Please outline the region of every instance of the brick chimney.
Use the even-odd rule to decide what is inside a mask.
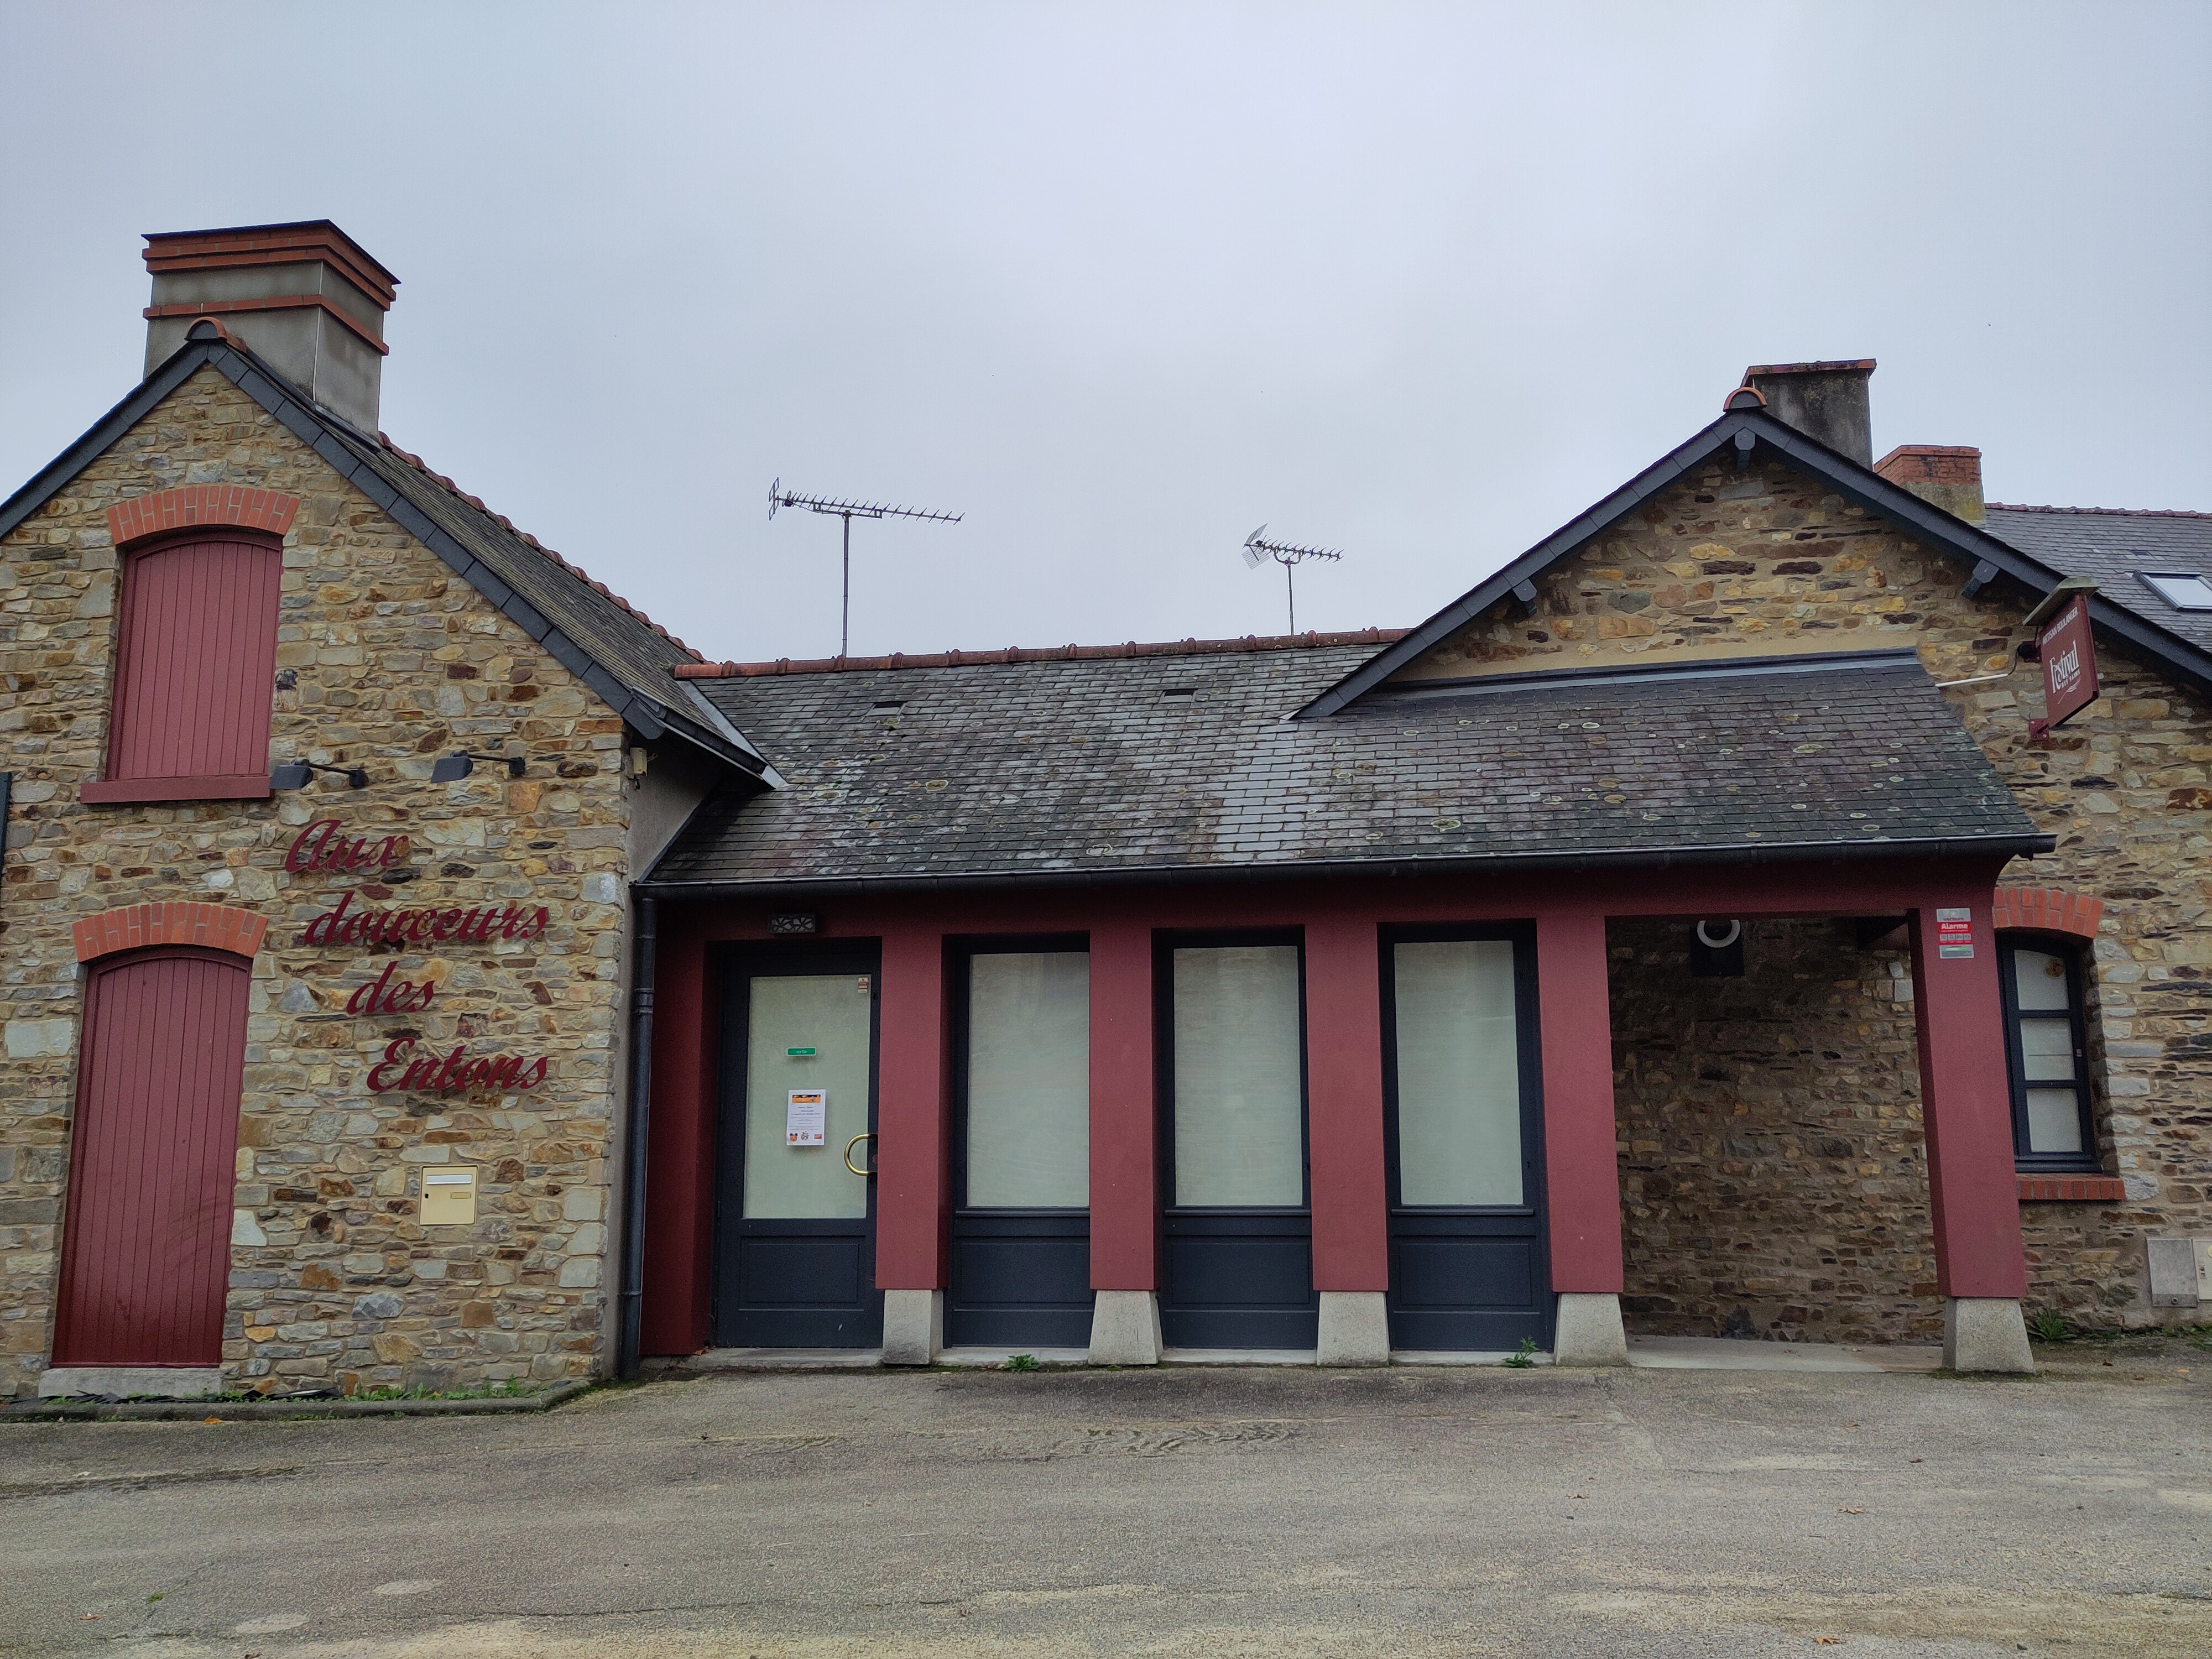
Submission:
[[[1772,416],[1865,466],[1872,465],[1869,380],[1876,366],[1874,359],[1751,366],[1745,371],[1743,383],[1761,393]]]
[[[316,403],[368,433],[378,429],[384,317],[396,297],[397,279],[332,222],[313,222],[146,235],[145,262],[153,276],[146,362],[148,374],[181,347],[194,320],[210,316]]]
[[[1893,449],[1875,465],[1875,471],[1885,478],[1960,519],[1977,525],[1986,520],[1981,470],[1981,453],[1977,447],[1924,445],[1901,445]]]

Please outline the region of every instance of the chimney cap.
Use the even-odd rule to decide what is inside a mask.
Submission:
[[[1857,371],[1871,374],[1876,368],[1875,359],[1858,360],[1826,360],[1750,366],[1744,372],[1743,380],[1747,382],[1755,377],[1835,373]]]
[[[146,233],[143,257],[147,269],[156,276],[171,272],[263,265],[299,264],[319,260],[329,264],[381,309],[391,309],[399,280],[331,220],[279,223],[170,233]]]

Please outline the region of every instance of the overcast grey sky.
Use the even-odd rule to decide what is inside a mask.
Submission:
[[[383,383],[386,430],[714,658],[823,655],[837,644],[836,521],[764,512],[769,481],[965,511],[963,525],[855,526],[855,653],[1280,632],[1281,580],[1236,556],[1252,526],[1348,550],[1300,580],[1302,627],[1413,623],[1707,422],[1747,362],[1872,356],[1875,441],[1978,444],[1994,500],[2212,508],[2212,4],[857,6],[32,4],[1,0],[0,496],[13,489],[137,382],[143,343],[141,232],[330,216],[402,277]]]

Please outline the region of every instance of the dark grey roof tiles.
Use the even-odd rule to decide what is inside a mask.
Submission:
[[[2101,596],[2157,627],[2204,648],[2212,649],[2212,612],[2180,611],[2138,579],[2136,571],[2179,571],[2212,577],[2212,514],[2183,512],[2124,511],[1990,505],[1984,528],[1998,539],[2065,574],[2096,580]]]
[[[2037,832],[1909,652],[1826,664],[1738,665],[1725,675],[1654,671],[1462,693],[1378,693],[1328,719],[1285,719],[1372,653],[1370,646],[1264,653],[982,665],[700,681],[710,697],[771,756],[790,787],[765,796],[711,801],[653,872],[655,883],[730,884],[1115,875],[1502,859],[1646,857],[1686,848],[1683,860],[1943,841],[2033,845]]]

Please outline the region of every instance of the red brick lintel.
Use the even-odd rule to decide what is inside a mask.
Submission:
[[[2020,929],[2064,933],[2091,939],[2096,937],[2101,916],[2102,900],[2063,890],[1999,887],[1994,895],[1993,926],[1996,930]]]
[[[129,499],[107,509],[110,534],[118,548],[155,535],[204,527],[228,526],[257,530],[281,538],[288,532],[301,502],[297,496],[234,485],[191,485]]]
[[[267,918],[251,911],[206,902],[165,902],[121,907],[77,920],[71,925],[77,961],[85,962],[119,951],[163,945],[189,945],[227,951],[250,959],[258,951],[267,928]]]
[[[672,671],[678,678],[696,679],[1037,662],[1207,655],[1392,643],[1404,636],[1404,629],[1370,629],[1364,630],[1206,641],[1194,639],[1164,642],[1127,642],[1121,645],[1018,647],[921,654],[893,653],[886,656],[677,665]]]
[[[2021,1175],[2017,1176],[2020,1201],[2069,1201],[2120,1202],[2125,1199],[2124,1182],[2118,1178],[2103,1176],[2039,1176]]]

